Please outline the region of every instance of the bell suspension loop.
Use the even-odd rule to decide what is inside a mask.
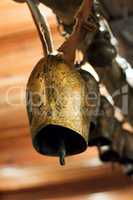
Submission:
[[[31,14],[33,18],[34,22],[36,26],[42,43],[44,54],[46,57],[48,54],[52,54],[54,51],[53,43],[51,33],[46,17],[43,15],[42,14],[40,10],[39,9],[39,4],[41,4],[37,1],[39,0],[26,0],[26,1],[31,12]]]

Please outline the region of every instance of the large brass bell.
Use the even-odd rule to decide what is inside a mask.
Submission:
[[[81,78],[80,73],[70,66],[64,62],[64,60],[59,56],[54,56],[50,55],[47,63],[44,59],[39,62],[33,71],[28,82],[27,88],[28,106],[27,106],[31,129],[32,136],[33,140],[33,144],[37,151],[43,154],[54,156],[60,156],[61,153],[65,155],[71,155],[83,152],[87,148],[90,120],[86,111],[85,102],[85,89],[86,89],[84,80]]]
[[[88,145],[88,139],[90,126],[91,116],[89,116],[89,108],[90,104],[89,101],[86,105],[86,92],[89,92],[86,82],[77,69],[72,65],[67,62],[64,58],[62,53],[57,53],[53,54],[49,53],[46,58],[41,59],[34,69],[31,74],[27,86],[27,106],[29,121],[31,129],[31,133],[32,137],[33,145],[39,153],[51,156],[60,156],[60,162],[62,165],[66,162],[64,160],[65,156],[77,154],[85,151]],[[36,4],[33,4],[35,1],[28,1],[33,17],[37,25],[39,18],[40,14]],[[39,32],[44,36],[40,29],[40,26],[38,26]]]

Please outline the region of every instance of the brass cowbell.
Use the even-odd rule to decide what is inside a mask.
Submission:
[[[88,138],[89,130],[89,120],[88,116],[86,112],[85,103],[85,82],[81,78],[80,74],[69,66],[64,61],[61,57],[50,55],[47,63],[43,58],[36,66],[31,74],[27,87],[27,107],[31,129],[32,137],[34,146],[37,151],[43,154],[54,156],[60,156],[61,153],[67,155],[71,155],[79,153],[84,151],[87,147]]]
[[[63,56],[60,52],[53,55],[49,53],[46,57],[41,59],[33,70],[30,76],[27,86],[27,108],[33,144],[34,147],[39,153],[51,156],[59,156],[61,165],[65,164],[64,158],[67,156],[77,154],[82,152],[86,150],[88,143],[88,139],[90,124],[90,116],[88,117],[85,100],[86,82],[81,76],[80,72],[75,69],[73,65],[68,64],[63,58]],[[33,19],[35,20],[39,33],[41,37],[45,37],[44,32],[41,32],[39,24],[42,19],[39,18],[40,14],[38,7],[35,0],[31,1],[28,1],[28,5],[32,13]],[[47,44],[47,47],[51,46]],[[46,44],[44,44],[45,49]],[[45,20],[42,22],[45,23]]]

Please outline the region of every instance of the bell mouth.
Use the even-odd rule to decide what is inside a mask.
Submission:
[[[133,176],[133,165],[131,164],[127,164],[126,166],[125,164],[125,168],[124,171],[127,176]]]
[[[91,146],[89,147],[94,146],[101,146],[110,145],[111,143],[111,141],[107,138],[106,138],[103,136],[104,137],[100,136],[93,137],[93,135],[91,139],[91,136],[88,143],[88,146]]]
[[[95,124],[91,122],[90,131],[91,129],[89,138],[88,142],[88,146],[105,146],[109,145],[107,146],[111,145],[111,138],[110,140],[108,132],[106,132],[103,134],[97,129]]]
[[[131,170],[130,170],[127,172],[126,173],[127,176],[133,176],[133,169]]]
[[[73,155],[81,153],[87,149],[87,143],[83,137],[79,133],[72,130],[68,128],[58,125],[51,125],[51,124],[41,128],[33,139],[33,145],[38,152],[45,155],[52,156],[59,156],[59,150],[62,144],[63,143],[65,147],[66,156]]]
[[[100,157],[101,161],[106,162],[117,162],[121,159],[120,158],[117,152],[114,151],[110,149],[109,150],[102,152],[101,151]]]
[[[133,157],[132,152],[127,155],[122,156],[121,160],[120,161],[121,164],[133,164]]]

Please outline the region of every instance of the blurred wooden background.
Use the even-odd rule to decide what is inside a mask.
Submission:
[[[30,73],[37,62],[43,56],[42,51],[41,44],[27,6],[24,4],[18,4],[10,0],[0,1],[0,199],[9,200],[19,200],[23,199],[30,200],[48,200],[46,199],[78,200],[131,200],[133,196],[133,182],[123,174],[121,168],[117,165],[112,172],[112,165],[104,165],[98,160],[96,148],[90,148],[84,153],[80,155],[67,158],[65,167],[60,167],[57,159],[39,155],[33,148],[31,142],[29,129],[25,105],[25,87]],[[59,36],[56,26],[56,22],[54,16],[50,10],[45,8],[46,13],[54,36],[54,43],[56,48],[63,42],[63,38]]]

